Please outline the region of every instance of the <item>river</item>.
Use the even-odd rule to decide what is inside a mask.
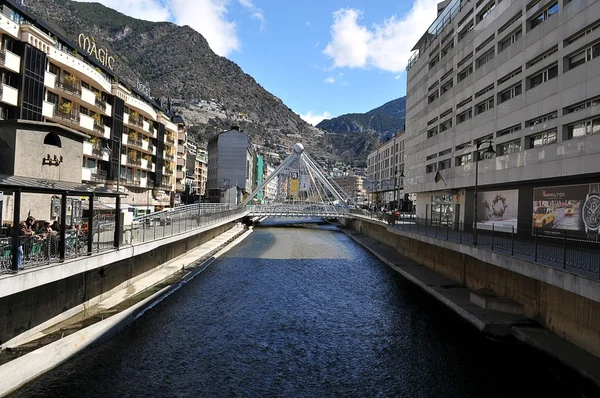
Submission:
[[[512,340],[495,340],[488,338],[368,253],[345,235],[330,225],[308,225],[296,227],[259,227],[245,240],[172,295],[148,312],[131,327],[108,341],[91,348],[19,390],[13,397],[216,397],[229,396],[252,397],[334,397],[338,396],[381,397],[499,397],[519,395],[592,396],[599,392],[562,365],[529,347]]]

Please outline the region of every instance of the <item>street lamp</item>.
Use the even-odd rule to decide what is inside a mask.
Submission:
[[[477,146],[475,164],[476,162],[475,171],[475,179],[474,202],[474,212],[473,216],[474,222],[473,241],[473,245],[476,246],[477,244],[477,211],[478,197],[477,199],[478,193],[478,172],[479,152],[480,146],[488,142],[489,146],[485,151],[484,154],[488,153],[490,154],[494,154],[496,153],[493,147],[493,140],[485,140],[478,143]]]
[[[395,187],[394,194],[394,201],[396,204],[396,208],[399,212],[400,210],[400,198],[399,189],[401,185],[397,184],[398,177],[402,178],[406,177],[405,176],[403,172],[403,169],[401,170],[399,175],[398,176],[398,171],[396,167],[395,172],[395,184],[394,189]]]

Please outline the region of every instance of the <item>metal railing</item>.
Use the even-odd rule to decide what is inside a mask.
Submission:
[[[324,204],[305,204],[274,204],[252,205],[246,206],[252,216],[270,216],[293,217],[336,217],[348,215],[349,211],[348,207]]]
[[[196,204],[175,208],[153,213],[134,219],[131,225],[125,225],[119,237],[120,247],[130,245],[147,242],[172,236],[191,231],[229,220],[234,221],[246,214],[247,210],[224,204]],[[93,218],[91,223],[83,222],[80,228],[67,229],[66,234],[64,259],[73,259],[99,253],[115,250],[115,220],[114,215],[100,215]],[[60,256],[60,244],[62,239],[60,233],[50,233],[31,236],[20,236],[18,244],[18,259],[17,264],[19,269],[27,269],[64,261]],[[12,256],[12,237],[0,238],[0,274],[11,272]],[[88,237],[91,233],[92,241],[91,252],[88,251]]]
[[[80,96],[81,94],[81,88],[76,82],[75,84],[67,80],[57,80],[55,84],[55,87],[65,92],[68,92],[76,96]]]
[[[600,278],[600,238],[597,234],[593,237],[563,230],[557,231],[544,228],[534,228],[530,225],[520,224],[514,226],[478,225],[476,241],[473,235],[473,225],[460,222],[454,222],[448,219],[423,219],[405,215],[398,218],[384,213],[373,213],[361,210],[352,210],[353,214],[359,217],[379,220],[388,223],[394,228],[439,239],[477,247],[526,260],[559,267],[565,269],[582,271],[585,275]]]

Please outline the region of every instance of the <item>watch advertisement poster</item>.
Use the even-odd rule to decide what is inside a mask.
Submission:
[[[478,192],[477,197],[477,229],[491,230],[492,229],[504,232],[517,232],[518,212],[518,190],[504,190],[500,191]]]
[[[592,189],[594,184],[585,184],[581,185],[560,186],[535,188],[533,198],[533,212],[532,223],[534,228],[540,228],[549,232],[565,230],[586,233],[597,232],[600,221],[600,199],[597,192]]]

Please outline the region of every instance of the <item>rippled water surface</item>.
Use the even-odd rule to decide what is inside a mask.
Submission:
[[[464,397],[493,397],[549,394],[553,396],[592,396],[598,392],[560,365],[526,346],[510,341],[491,341],[370,255],[333,227],[314,225],[294,228],[257,228],[251,236],[174,294],[151,310],[131,327],[114,338],[90,349],[20,390],[15,397],[211,397],[228,396],[331,397],[335,396]]]

